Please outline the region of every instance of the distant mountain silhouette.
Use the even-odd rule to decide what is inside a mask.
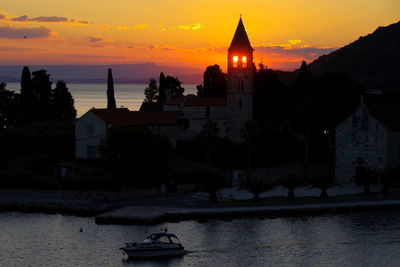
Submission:
[[[356,41],[337,50],[327,55],[323,55],[316,60],[309,64],[309,70],[313,73],[317,75],[327,72],[334,72],[347,73],[366,88],[395,89],[400,89],[400,22],[384,27],[380,27],[371,34],[360,38]]]
[[[150,78],[156,78],[163,72],[171,76],[177,77],[184,83],[198,84],[202,82],[202,70],[200,69],[179,67],[161,66],[153,63],[148,63],[144,64],[126,64],[104,65],[29,65],[29,67],[32,71],[43,69],[47,70],[53,81],[64,80],[68,83],[107,83],[107,74],[108,68],[112,68],[115,77],[114,80],[115,83],[148,83]],[[20,81],[21,74],[23,66],[17,65],[19,66],[0,66],[0,82],[13,82]]]

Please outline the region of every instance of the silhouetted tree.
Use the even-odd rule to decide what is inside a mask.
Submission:
[[[302,125],[304,137],[304,176],[308,177],[309,166],[310,156],[310,145],[311,137],[314,133],[313,129],[318,128],[315,123],[316,121],[315,117],[318,112],[318,104],[316,96],[316,80],[314,76],[308,71],[307,63],[303,60],[300,70],[298,78],[295,82],[295,93],[299,100],[298,107],[300,112],[297,112],[297,116],[296,120]]]
[[[208,66],[206,69],[203,76],[203,86],[199,86],[197,95],[203,97],[224,97],[226,96],[227,88],[227,81],[226,74],[222,72],[222,71],[219,65],[215,64],[216,65]]]
[[[288,119],[288,106],[289,98],[287,89],[280,81],[276,73],[271,69],[266,68],[263,64],[260,64],[260,68],[255,75],[254,90],[254,118],[261,126],[271,129],[276,129],[284,127]]]
[[[293,200],[295,200],[295,194],[294,190],[299,187],[303,186],[305,184],[304,179],[304,178],[297,176],[299,175],[292,174],[290,174],[280,179],[279,184],[288,189],[288,196],[287,194],[288,199]]]
[[[34,106],[31,112],[35,115],[34,118],[35,121],[41,121],[50,119],[51,113],[51,105],[52,87],[51,89],[52,83],[49,78],[50,76],[46,70],[40,70],[32,73],[32,87],[34,98]]]
[[[33,114],[32,112],[34,105],[36,101],[34,97],[32,86],[31,75],[29,68],[26,65],[23,69],[21,77],[21,92],[19,111],[20,109],[20,115],[22,123],[32,122],[33,118]]]
[[[354,182],[358,185],[362,185],[364,187],[363,192],[364,195],[368,195],[371,194],[370,185],[372,184],[376,184],[378,176],[378,174],[376,170],[372,168],[368,168],[360,164],[360,165],[356,167],[356,172],[352,179],[352,182]]]
[[[336,185],[335,180],[333,175],[314,175],[309,179],[310,185],[311,183],[311,188],[318,188],[321,190],[320,197],[321,198],[328,198],[328,194],[327,189],[331,188],[335,186],[341,186],[337,184]]]
[[[166,78],[163,72],[160,73],[159,82],[159,91],[158,96],[159,94],[158,101],[160,103],[164,103],[167,99],[167,87]]]
[[[262,176],[251,175],[247,177],[246,177],[245,181],[242,186],[241,188],[247,190],[252,193],[253,193],[253,200],[257,202],[261,201],[260,194],[262,193],[273,189],[274,185],[265,182]]]
[[[178,78],[167,76],[165,79],[165,85],[167,97],[167,100],[172,100],[179,97],[182,97],[184,92],[184,89],[185,88],[181,87],[181,83]],[[161,82],[160,85],[161,87]]]
[[[199,85],[196,85],[197,92],[197,96],[204,96],[204,86],[201,84],[197,84]]]
[[[52,109],[53,119],[58,120],[66,120],[75,119],[76,115],[76,110],[74,106],[74,100],[66,85],[64,81],[58,81],[54,90],[53,91],[53,102],[52,100],[53,105]]]
[[[110,109],[115,109],[116,107],[116,103],[114,95],[114,85],[111,68],[109,68],[108,71],[107,88],[107,108]]]
[[[353,80],[350,76],[344,74],[328,73],[321,76],[317,81],[318,91],[317,100],[318,98],[319,106],[318,113],[316,114],[321,130],[327,129],[334,133],[336,125],[346,118],[356,109],[360,102],[361,86]]]
[[[242,139],[243,139],[247,148],[247,169],[248,173],[247,175],[248,177],[252,176],[251,174],[252,162],[252,158],[251,156],[254,149],[259,140],[260,135],[260,131],[258,126],[255,121],[246,121],[243,126],[241,130]]]
[[[145,99],[144,101],[148,103],[153,103],[157,102],[158,98],[159,89],[157,83],[158,82],[154,79],[150,79],[148,87],[145,90]]]
[[[148,128],[128,127],[112,127],[108,136],[103,151],[108,162],[113,170],[115,176],[120,177],[121,181],[126,184],[142,186],[147,185],[159,185],[161,178],[166,170],[166,160],[171,152],[172,147],[167,138],[152,134]]]
[[[14,125],[16,124],[17,116],[17,98],[15,93],[6,89],[6,84],[4,83],[0,83],[0,130],[4,129],[5,128],[10,125]]]
[[[209,120],[202,125],[202,129],[201,133],[204,137],[209,138],[214,138],[218,137],[219,133],[219,130],[218,125],[215,121]]]

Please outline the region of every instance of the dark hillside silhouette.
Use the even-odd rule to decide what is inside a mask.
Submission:
[[[363,85],[365,89],[372,88],[393,88],[400,89],[400,48],[400,22],[384,27],[380,27],[371,34],[360,38],[356,41],[327,55],[322,56],[310,64],[309,68],[312,73],[319,75],[329,72],[332,73],[346,73]]]

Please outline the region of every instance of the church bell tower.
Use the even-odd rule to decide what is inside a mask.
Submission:
[[[253,119],[253,84],[255,69],[253,61],[253,50],[246,32],[242,19],[240,18],[237,28],[230,46],[228,50],[227,86],[227,109],[228,137],[235,142],[242,142],[241,131],[246,121]]]

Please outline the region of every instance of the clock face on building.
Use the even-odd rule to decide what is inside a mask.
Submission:
[[[357,129],[353,132],[353,136],[356,143],[361,144],[365,143],[367,138],[367,135],[365,131],[361,129]]]

